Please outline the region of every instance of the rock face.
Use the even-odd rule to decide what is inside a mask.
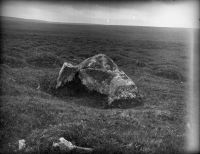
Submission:
[[[57,83],[56,88],[66,85],[66,84],[74,79],[76,74],[78,73],[78,77],[79,77],[83,85],[87,87],[90,91],[96,91],[102,94],[104,94],[108,96],[108,102],[109,106],[113,102],[117,100],[136,100],[138,96],[138,90],[134,82],[121,70],[118,67],[109,57],[103,54],[99,54],[92,57],[86,59],[78,65],[73,65],[67,62],[64,63],[59,73],[59,75],[57,79]]]

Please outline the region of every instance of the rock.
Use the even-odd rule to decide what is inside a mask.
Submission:
[[[79,151],[81,152],[85,152],[89,153],[93,151],[93,149],[91,148],[87,148],[74,145],[69,141],[68,141],[62,137],[60,138],[59,139],[60,142],[56,143],[53,143],[53,147],[55,148],[58,147],[61,151],[68,152],[72,151],[73,150]]]
[[[59,73],[59,75],[57,79],[57,83],[56,88],[62,87],[63,86],[74,79],[77,73],[83,85],[87,87],[90,91],[96,91],[102,94],[104,94],[108,96],[108,104],[111,105],[113,101],[120,100],[136,100],[138,96],[138,90],[134,82],[121,70],[118,67],[113,61],[112,59],[107,56],[103,54],[98,54],[94,56],[86,59],[78,65],[72,65],[71,63],[65,62],[62,67]]]
[[[22,139],[18,141],[19,145],[18,149],[20,150],[24,150],[26,146],[25,141],[26,140]]]
[[[53,147],[59,147],[61,151],[70,151],[76,147],[71,143],[71,142],[66,140],[62,137],[58,140],[61,142],[57,143],[53,143]]]

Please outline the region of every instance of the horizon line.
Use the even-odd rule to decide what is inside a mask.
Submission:
[[[78,24],[82,25],[80,24],[85,25],[95,25],[110,26],[120,26],[135,27],[146,27],[161,28],[170,28],[185,29],[199,29],[196,27],[171,27],[159,26],[143,25],[136,25],[120,24],[105,24],[95,23],[79,22],[71,22],[59,21],[55,21],[40,19],[31,18],[17,17],[12,16],[0,15],[1,19],[2,17],[5,18],[11,18],[27,20],[32,20],[40,22],[48,23],[57,24],[77,24],[78,26]]]

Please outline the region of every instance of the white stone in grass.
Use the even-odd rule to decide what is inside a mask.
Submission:
[[[26,140],[22,139],[18,141],[19,145],[18,149],[21,150],[25,149],[26,145],[25,141]]]
[[[62,137],[60,138],[59,139],[60,142],[56,143],[53,143],[53,147],[59,147],[61,151],[62,150],[69,151],[73,150],[76,146],[71,143],[71,142],[66,140]]]
[[[62,151],[69,152],[74,149],[78,150],[82,152],[86,152],[89,153],[93,151],[93,149],[91,148],[87,148],[74,145],[69,141],[68,141],[62,137],[60,138],[59,139],[60,142],[56,143],[53,143],[53,147],[56,148],[57,147]]]

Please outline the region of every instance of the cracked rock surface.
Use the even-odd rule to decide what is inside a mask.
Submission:
[[[62,87],[63,86],[72,81],[77,75],[79,79],[80,79],[82,84],[89,90],[91,91],[95,91],[108,96],[108,105],[111,105],[114,101],[125,100],[130,100],[132,101],[137,100],[138,94],[138,90],[135,84],[130,77],[129,77],[116,65],[112,59],[107,56],[103,54],[98,54],[94,56],[86,59],[78,65],[74,65],[70,63],[66,62],[63,65],[59,73],[59,75],[57,79],[57,83],[56,88]]]

